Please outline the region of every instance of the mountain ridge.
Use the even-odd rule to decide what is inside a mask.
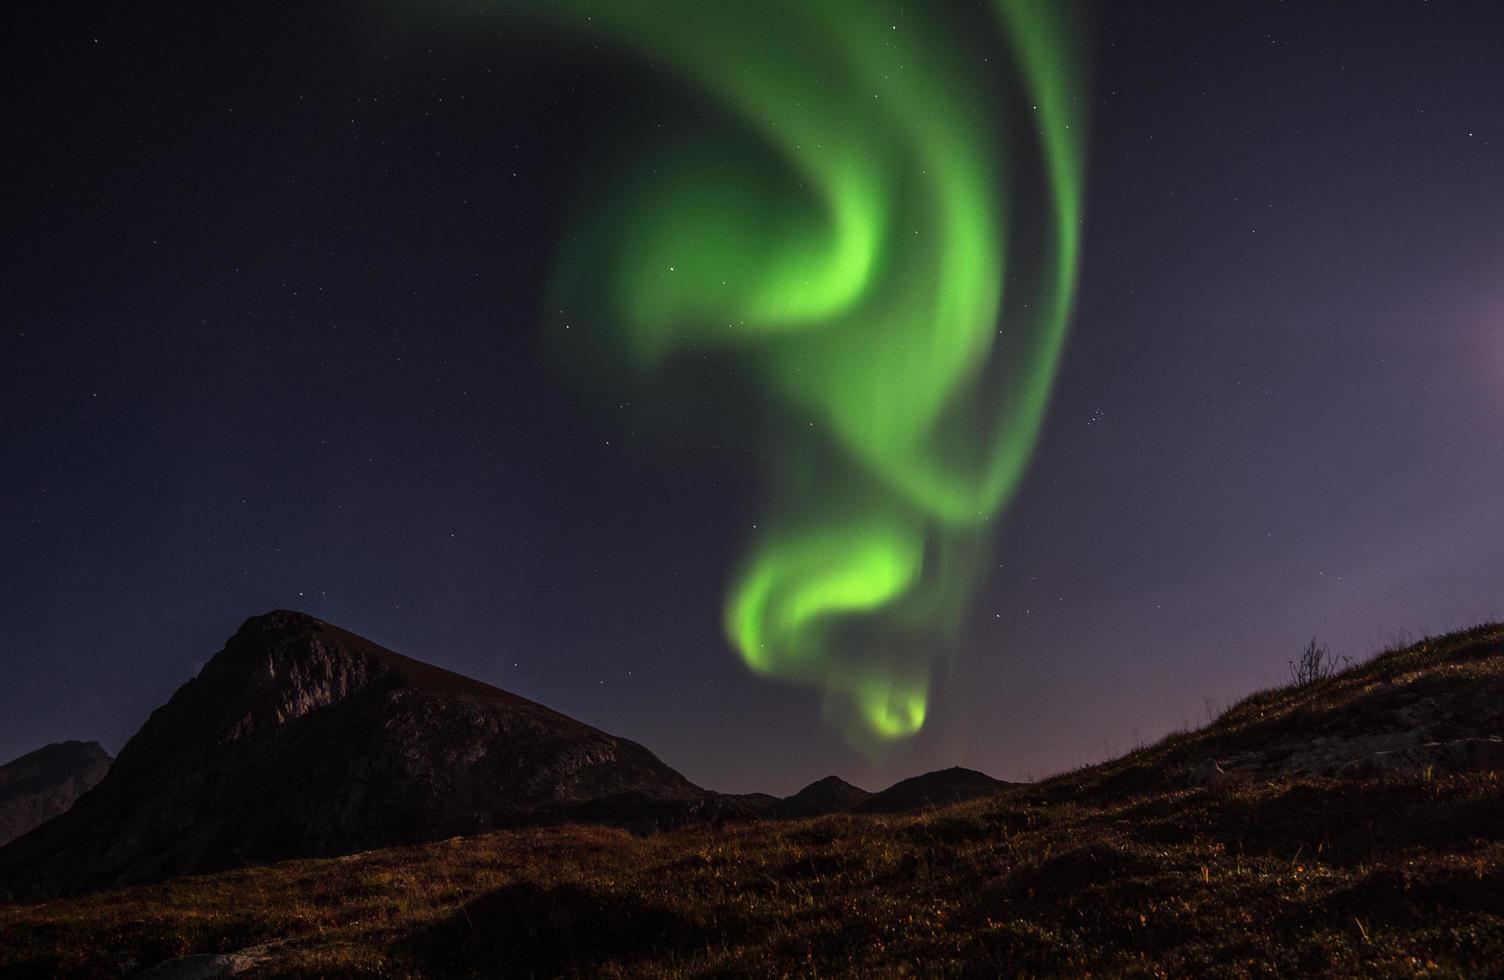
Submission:
[[[277,976],[583,976],[682,977],[811,974],[845,976],[911,975],[916,962],[935,975],[1493,976],[1504,958],[1504,624],[1491,624],[1395,649],[1327,677],[1249,695],[1197,730],[1178,732],[1123,756],[967,802],[905,814],[836,813],[794,821],[754,820],[641,836],[598,825],[513,829],[330,860],[299,861],[34,905],[0,905],[0,973],[110,977],[164,963],[163,971],[237,963]]]
[[[69,812],[0,849],[0,888],[19,895],[56,894],[296,857],[327,856],[530,823],[558,822],[576,816],[648,830],[699,819],[717,800],[633,742],[611,736],[520,696],[392,651],[305,614],[279,609],[248,620],[196,676],[180,687],[124,746],[107,776]]]
[[[91,741],[68,740],[47,745],[0,765],[0,847],[70,809],[78,797],[96,785],[109,769],[112,759],[99,743]]]
[[[899,812],[975,798],[1011,785],[960,767],[912,777],[874,795],[831,775],[784,799],[760,793],[724,794],[698,787],[637,743],[611,735],[512,692],[400,653],[303,612],[276,610],[247,619],[200,671],[159,706],[123,748],[104,779],[67,813],[0,848],[0,895],[32,899],[304,857],[327,857],[520,826],[574,822],[608,824],[644,834],[704,822],[788,819],[843,812]]]

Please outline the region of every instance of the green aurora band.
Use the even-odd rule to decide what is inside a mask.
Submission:
[[[768,398],[763,443],[767,488],[758,526],[732,576],[724,613],[726,634],[753,672],[824,689],[826,715],[858,746],[871,750],[922,728],[936,664],[951,653],[982,566],[990,530],[1021,480],[1042,424],[1066,333],[1077,270],[1085,125],[1078,29],[1069,6],[1054,0],[995,0],[985,15],[996,39],[956,38],[930,6],[870,0],[760,0],[756,2],[488,0],[485,12],[518,15],[562,36],[615,49],[668,73],[723,109],[765,153],[689,139],[629,161],[578,210],[559,261],[551,300],[564,317],[611,330],[616,357],[634,365],[645,384],[675,352],[729,350]]]

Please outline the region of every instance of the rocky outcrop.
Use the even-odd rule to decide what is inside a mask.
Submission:
[[[310,616],[282,610],[252,619],[128,741],[105,779],[69,812],[0,849],[0,890],[25,899],[304,856],[325,856],[476,833],[499,827],[587,819],[648,831],[716,816],[718,798],[688,782],[646,750],[506,691],[403,656]]]
[[[173,958],[134,975],[130,980],[212,980],[244,974],[263,966],[270,959],[263,946],[228,954],[198,954]]]
[[[1337,775],[1381,775],[1387,773],[1418,775],[1442,773],[1486,772],[1504,770],[1504,736],[1464,738],[1427,742],[1404,748],[1379,752],[1351,761],[1337,770]]]
[[[111,758],[97,742],[67,741],[49,745],[20,757],[0,767],[0,844],[7,843],[68,810],[79,796],[97,784],[109,769]]]

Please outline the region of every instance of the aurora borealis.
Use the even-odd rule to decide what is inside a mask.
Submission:
[[[957,50],[945,21],[922,8],[828,1],[761,4],[535,4],[494,3],[493,15],[546,13],[545,30],[623,48],[713,99],[771,152],[756,157],[702,138],[655,149],[648,164],[629,158],[601,171],[580,227],[571,229],[551,300],[561,322],[620,333],[611,351],[634,362],[640,385],[658,384],[654,367],[680,350],[732,350],[768,402],[761,408],[765,493],[756,527],[735,567],[724,612],[726,634],[753,672],[824,689],[827,715],[861,745],[912,735],[924,724],[933,665],[951,650],[993,522],[1017,486],[1037,437],[1062,349],[1077,267],[1085,127],[1079,30],[1069,7],[998,0],[989,44]]]
[[[1499,617],[1504,471],[1500,325],[1504,320],[1504,110],[1497,50],[1504,5],[1418,3],[1083,3],[1074,21],[1055,3],[942,0],[923,4],[387,0],[343,4],[16,6],[7,61],[16,77],[0,376],[0,539],[13,559],[0,569],[0,760],[64,739],[97,739],[112,753],[246,616],[297,608],[643,744],[700,786],[786,793],[832,773],[868,787],[956,764],[1019,781],[1111,756],[1287,676],[1288,659],[1313,637],[1356,659],[1390,642]]]

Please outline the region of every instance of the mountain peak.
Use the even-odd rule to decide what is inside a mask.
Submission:
[[[224,653],[247,651],[256,656],[269,652],[268,669],[276,670],[279,666],[296,670],[302,662],[338,659],[347,670],[357,664],[350,681],[381,680],[393,686],[436,694],[461,694],[482,699],[529,706],[538,711],[551,711],[543,706],[471,677],[399,654],[366,638],[308,614],[294,610],[278,609],[247,619],[227,643]],[[294,680],[305,679],[308,675],[299,672]]]
[[[957,766],[904,779],[872,797],[861,807],[865,812],[882,813],[899,812],[966,801],[996,794],[1012,784],[994,778],[978,771]]]
[[[70,740],[44,746],[0,766],[0,845],[10,841],[66,811],[80,795],[98,783],[110,766],[111,758],[98,742]]]
[[[66,814],[0,849],[0,884],[19,894],[49,894],[302,856],[330,855],[480,832],[503,826],[580,819],[651,829],[696,819],[712,795],[690,783],[645,749],[488,684],[402,655],[303,612],[276,610],[247,620],[195,677],[182,685],[127,743],[105,779]]]
[[[782,818],[802,818],[855,810],[872,797],[871,793],[857,787],[834,775],[829,775],[814,782],[774,806],[773,814]]]

